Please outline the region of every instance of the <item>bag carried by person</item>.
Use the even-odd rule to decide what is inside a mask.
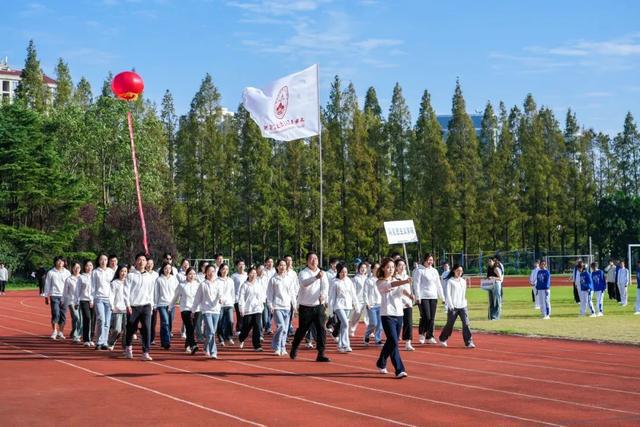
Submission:
[[[493,291],[495,287],[495,281],[492,279],[482,279],[480,283],[480,287],[482,290],[489,291]]]

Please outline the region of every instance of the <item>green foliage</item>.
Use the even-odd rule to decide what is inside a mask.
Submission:
[[[34,42],[30,40],[27,50],[27,55],[24,67],[21,74],[21,80],[16,90],[16,100],[21,103],[29,107],[41,112],[46,110],[48,101],[50,97],[50,93],[48,88],[44,82],[44,77],[37,54]]]

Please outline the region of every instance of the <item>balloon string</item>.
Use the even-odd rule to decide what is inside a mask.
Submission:
[[[143,246],[146,254],[149,254],[147,232],[144,214],[143,209],[141,193],[139,176],[134,142],[133,125],[131,113],[132,112],[128,111],[128,122],[130,138],[131,150],[134,172],[137,196],[138,207],[138,211],[140,219],[142,229],[143,237]]]

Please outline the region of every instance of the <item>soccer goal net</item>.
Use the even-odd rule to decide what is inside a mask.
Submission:
[[[593,256],[586,254],[584,255],[552,255],[546,256],[547,268],[551,274],[569,274],[573,271],[574,267],[578,261],[582,260],[588,267],[593,260]]]

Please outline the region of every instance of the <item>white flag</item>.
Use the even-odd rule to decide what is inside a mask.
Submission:
[[[243,104],[259,127],[263,136],[283,141],[289,141],[319,135],[319,109],[317,69],[317,64],[304,70],[284,77],[273,82],[263,89],[248,87],[243,91]]]

